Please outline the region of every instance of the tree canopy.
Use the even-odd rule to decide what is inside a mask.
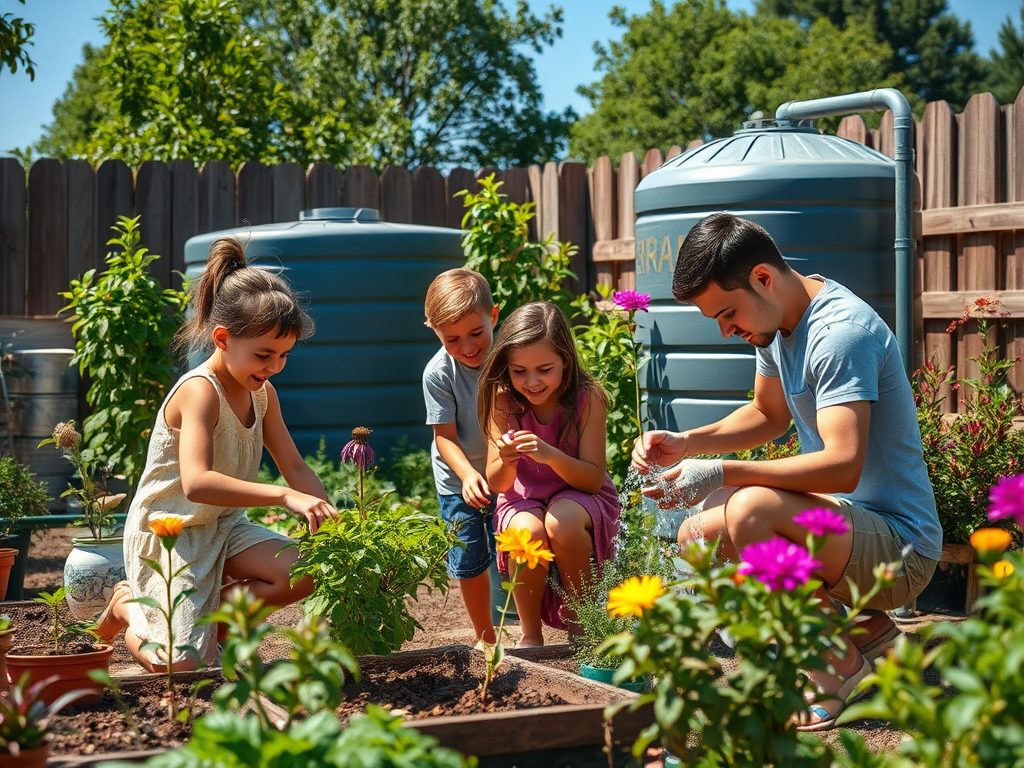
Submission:
[[[522,0],[511,10],[491,0],[155,0],[115,0],[102,21],[108,39],[101,57],[89,50],[36,149],[55,156],[120,157],[132,163],[144,158],[241,161],[245,159],[348,162],[413,165],[438,162],[506,165],[547,161],[564,150],[571,113],[544,113],[532,63],[522,50],[526,45],[539,51],[561,34],[559,8],[537,17]]]
[[[988,85],[991,91],[1001,103],[1013,103],[1024,84],[1024,2],[1019,13],[1022,25],[1020,32],[1016,29],[1011,18],[1007,16],[1001,26],[998,35],[1000,50],[993,49],[990,53],[991,67]]]
[[[35,63],[31,58],[27,50],[28,46],[33,45],[31,39],[34,34],[35,29],[33,24],[25,22],[23,18],[14,16],[11,12],[0,13],[0,74],[5,68],[12,74],[16,74],[20,65],[33,81]],[[18,0],[22,5],[26,0]]]
[[[616,158],[626,151],[642,152],[652,146],[667,146],[731,133],[756,110],[770,116],[782,101],[811,98],[878,87],[904,87],[903,77],[886,69],[893,52],[864,25],[852,23],[842,30],[823,17],[808,25],[791,18],[734,14],[719,0],[682,0],[670,8],[657,0],[646,15],[627,16],[620,8],[612,12],[612,21],[624,30],[621,39],[595,48],[602,80],[578,90],[591,101],[594,111],[577,122],[571,130],[570,154],[590,160],[604,153]]]

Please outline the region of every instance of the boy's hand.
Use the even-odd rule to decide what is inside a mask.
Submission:
[[[677,433],[661,430],[644,432],[641,437],[636,440],[632,453],[632,467],[636,469],[642,474],[647,474],[659,468],[673,464],[683,458],[687,452],[687,435],[683,433]]]
[[[463,486],[462,495],[465,502],[469,505],[476,508],[484,508],[489,506],[491,501],[491,491],[485,479],[479,473],[474,471],[467,477],[462,479]]]

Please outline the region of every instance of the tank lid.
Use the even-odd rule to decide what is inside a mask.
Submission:
[[[328,208],[317,208],[302,210],[300,214],[300,221],[338,221],[361,222],[380,222],[379,215],[377,209],[348,207],[330,207]]]
[[[803,120],[797,121],[786,119],[764,118],[757,118],[742,122],[740,129],[736,130],[733,135],[743,135],[752,131],[781,130],[788,132],[799,132],[820,135],[820,131],[813,126],[813,120]]]

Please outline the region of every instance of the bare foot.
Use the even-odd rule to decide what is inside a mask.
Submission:
[[[114,588],[110,600],[97,620],[97,634],[104,643],[111,643],[115,637],[128,627],[127,610],[127,601],[131,599],[131,591],[127,581],[120,581]]]
[[[519,641],[516,646],[517,648],[538,647],[544,646],[544,641],[543,636],[536,637],[532,637],[524,635]]]

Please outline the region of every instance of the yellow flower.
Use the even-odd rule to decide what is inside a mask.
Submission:
[[[612,617],[621,617],[632,614],[640,618],[644,609],[650,609],[658,598],[667,592],[660,577],[647,575],[640,577],[631,577],[617,587],[610,590],[607,608]]]
[[[1006,530],[994,528],[981,528],[970,535],[970,544],[980,551],[1003,551],[1012,543],[1012,535]]]
[[[496,535],[497,550],[508,554],[510,558],[518,563],[525,564],[532,569],[536,567],[541,560],[550,561],[554,559],[553,553],[543,548],[540,540],[532,540],[530,531],[526,528],[512,528],[504,531]]]
[[[996,577],[1002,579],[1011,575],[1015,572],[1012,564],[1005,560],[1000,560],[993,565],[993,572]]]
[[[149,526],[151,531],[162,539],[167,538],[177,538],[181,533],[183,526],[183,520],[180,516],[172,515],[163,515],[161,516],[152,518],[149,522]]]

